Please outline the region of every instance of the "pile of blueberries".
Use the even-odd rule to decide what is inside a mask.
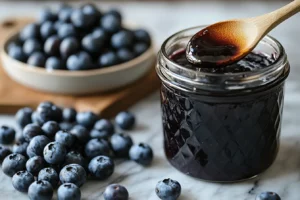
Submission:
[[[86,70],[103,68],[129,61],[141,55],[148,49],[151,44],[151,39],[149,34],[145,29],[130,30],[122,25],[122,17],[119,11],[115,9],[103,13],[94,4],[86,4],[78,8],[73,8],[68,5],[61,5],[58,11],[55,13],[48,9],[42,10],[39,16],[38,22],[29,24],[22,29],[16,39],[7,46],[8,53],[12,58],[36,67],[44,67],[48,70]]]
[[[114,159],[130,159],[141,165],[146,166],[150,165],[153,159],[153,153],[151,147],[144,143],[134,144],[132,139],[128,134],[120,133],[115,133],[115,126],[110,120],[104,119],[99,119],[95,113],[91,112],[78,112],[72,108],[61,108],[50,102],[41,102],[35,111],[28,107],[20,109],[16,114],[16,121],[23,130],[17,133],[13,128],[6,126],[0,126],[0,161],[2,164],[2,171],[8,176],[12,177],[12,183],[15,189],[21,192],[28,192],[28,195],[31,200],[52,199],[54,189],[58,188],[57,195],[59,200],[79,200],[81,197],[81,192],[79,188],[89,179],[105,180],[113,174],[115,166]],[[127,200],[129,195],[125,187],[115,184],[107,187],[104,193],[105,200]],[[115,124],[122,130],[129,130],[133,128],[135,124],[135,118],[133,114],[124,111],[119,113],[115,118]],[[14,143],[12,149],[5,146]]]

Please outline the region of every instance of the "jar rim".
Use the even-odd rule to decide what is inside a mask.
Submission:
[[[221,78],[225,82],[228,87],[222,88],[228,91],[227,89],[242,89],[249,88],[245,84],[249,83],[250,88],[254,86],[257,87],[272,82],[284,73],[284,71],[289,71],[289,67],[287,57],[285,51],[283,47],[279,41],[273,37],[268,35],[263,38],[260,42],[260,44],[266,44],[277,50],[275,60],[267,67],[261,68],[254,71],[240,72],[233,72],[219,73],[198,71],[197,68],[193,69],[188,68],[184,67],[170,59],[167,50],[167,46],[171,40],[177,36],[196,29],[200,30],[206,27],[208,25],[204,25],[200,26],[197,26],[185,29],[175,33],[166,39],[163,43],[160,50],[159,54],[158,59],[162,59],[166,65],[172,65],[173,68],[176,68],[182,72],[189,73],[193,73],[200,77],[211,77],[219,79]],[[198,80],[193,80],[189,78],[181,76],[175,73],[163,66],[160,67],[165,71],[162,74],[159,68],[160,63],[158,61],[157,68],[157,72],[160,78],[165,79],[160,75],[167,74],[172,77],[179,78],[181,81],[190,83],[197,87],[197,86],[201,86],[201,90],[203,87],[206,84]],[[269,77],[273,75],[273,79],[265,82],[264,84],[260,83],[263,82],[258,78]],[[237,86],[233,86],[238,82],[244,83],[243,85]],[[198,88],[192,88],[192,91],[194,91]],[[207,87],[208,90],[213,89],[213,88]],[[232,82],[232,84],[229,83]],[[214,89],[218,88],[216,87]]]

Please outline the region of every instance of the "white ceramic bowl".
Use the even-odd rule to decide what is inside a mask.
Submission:
[[[48,71],[43,68],[34,67],[11,58],[6,52],[8,44],[16,38],[17,32],[13,36],[9,37],[1,48],[1,56],[3,67],[9,76],[14,80],[23,85],[31,88],[37,90],[54,93],[77,95],[90,94],[92,93],[105,92],[119,88],[132,83],[147,73],[153,66],[154,68],[155,56],[153,45],[148,50],[138,57],[128,62],[105,68],[92,70],[80,71],[76,71],[58,70]]]

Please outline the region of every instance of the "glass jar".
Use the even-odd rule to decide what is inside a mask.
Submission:
[[[289,73],[289,64],[284,50],[280,43],[270,36],[265,36],[253,51],[261,52],[274,58],[274,62],[269,66],[253,71],[230,73],[217,73],[205,72],[195,69],[186,68],[172,61],[169,57],[175,52],[184,48],[189,40],[195,33],[205,27],[201,26],[184,30],[173,35],[164,42],[158,55],[156,70],[162,82],[161,91],[161,98],[164,139],[164,146],[166,157],[173,166],[185,174],[204,180],[218,182],[232,182],[252,178],[266,170],[275,160],[279,147],[279,139],[281,127],[284,92],[284,83]]]

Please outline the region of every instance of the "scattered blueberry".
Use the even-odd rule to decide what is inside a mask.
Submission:
[[[92,65],[92,60],[91,56],[87,53],[83,51],[80,52],[72,55],[67,59],[67,63],[66,68],[67,66],[68,70],[74,71],[81,70],[86,70],[91,69]]]
[[[34,181],[34,177],[30,172],[26,171],[18,171],[17,173],[13,175],[12,180],[12,184],[15,189],[21,192],[27,193],[29,187]]]
[[[61,41],[58,36],[54,35],[52,36],[47,38],[44,45],[44,52],[49,55],[54,56],[58,56],[60,52],[60,47]]]
[[[62,120],[62,116],[63,118],[62,113],[63,112],[61,108],[55,105],[52,105],[52,110],[54,115],[53,116],[53,120],[57,122],[61,122]]]
[[[59,176],[62,183],[72,183],[80,187],[86,182],[86,173],[85,169],[81,166],[77,164],[69,164],[71,165],[66,165],[60,172]]]
[[[38,135],[31,139],[27,148],[27,155],[30,157],[39,156],[43,156],[43,151],[46,145],[51,142],[49,138],[48,138],[44,135]]]
[[[77,112],[76,111],[74,108],[64,108],[63,111],[63,121],[68,122],[74,122],[76,119]]]
[[[39,104],[36,111],[41,120],[45,123],[45,122],[53,120],[54,121],[59,121],[55,118],[57,118],[56,113],[57,115],[55,108],[56,110],[56,106],[54,106],[54,104],[50,102],[43,102]]]
[[[66,122],[61,122],[59,125],[61,130],[70,131],[72,131],[70,130],[74,127],[74,123]]]
[[[132,32],[131,31],[123,30],[119,32],[114,34],[111,39],[111,45],[116,49],[125,48],[129,48],[133,46],[134,40],[134,36]]]
[[[39,114],[35,111],[34,111],[31,116],[32,123],[37,125],[41,126],[45,123],[44,122],[40,117]]]
[[[45,168],[41,170],[40,171],[38,175],[38,179],[36,179],[40,181],[42,180],[47,181],[51,184],[53,188],[56,188],[57,187],[59,182],[59,178],[58,174],[55,169],[51,168]]]
[[[22,154],[23,156],[27,156],[27,152],[26,151],[29,144],[28,142],[16,142],[13,146],[12,151],[14,152],[12,153]]]
[[[104,139],[92,139],[86,144],[85,149],[85,153],[87,157],[91,159],[95,157],[100,155],[104,155],[108,156],[111,155],[111,151],[109,143]]]
[[[21,31],[19,36],[22,42],[23,41],[24,41],[31,38],[39,38],[40,34],[40,29],[39,25],[32,23],[34,24],[29,24],[24,27]]]
[[[40,28],[40,34],[43,39],[45,39],[55,34],[56,32],[56,30],[53,22],[47,21],[43,23]]]
[[[130,159],[140,164],[145,166],[150,165],[153,159],[153,152],[150,146],[146,144],[142,143],[137,144],[139,145],[133,145],[130,150],[129,153],[129,155]]]
[[[156,186],[155,191],[158,197],[163,200],[177,200],[181,193],[181,185],[177,181],[170,179],[165,179],[163,180],[158,182]]]
[[[28,107],[24,107],[26,108],[23,108],[17,111],[16,115],[15,116],[16,121],[18,125],[22,128],[31,123],[32,123],[31,116],[33,112],[34,111],[30,108]]]
[[[110,136],[113,134],[114,130],[114,126],[111,121],[110,121],[106,119],[100,119],[102,120],[98,120],[94,125],[94,129],[102,132],[105,132],[105,135]]]
[[[34,39],[30,38],[32,39],[27,39],[24,44],[23,47],[23,52],[28,56],[32,55],[33,53],[42,51],[42,46],[40,42],[36,39]]]
[[[40,11],[38,19],[39,19],[39,22],[54,21],[58,18],[57,17],[51,10],[46,8],[47,9],[44,9]]]
[[[92,128],[98,119],[98,116],[94,113],[89,111],[87,112],[79,112],[76,117],[76,119],[77,123],[89,129]]]
[[[30,199],[31,200],[51,200],[53,195],[53,189],[51,185],[48,181],[43,180],[39,180],[32,183],[29,187],[28,191],[28,195]]]
[[[13,58],[17,60],[22,62],[26,62],[27,58],[26,54],[23,51],[22,47],[18,46],[14,46],[16,47],[10,47],[12,48],[8,49],[8,55]]]
[[[121,21],[117,16],[109,14],[108,15],[104,15],[101,19],[101,22],[100,23],[104,30],[110,33],[115,33],[121,29],[122,23],[121,25]]]
[[[53,121],[50,121],[46,122],[44,125],[43,123],[42,129],[46,137],[47,136],[49,138],[54,138],[55,134],[60,130],[59,124],[57,122]]]
[[[87,161],[85,159],[79,152],[75,151],[71,151],[69,152],[68,152],[65,158],[64,166],[66,165],[73,164],[77,164],[85,168],[87,167]]]
[[[25,170],[25,167],[27,159],[23,155],[14,153],[9,155],[3,160],[2,165],[2,170],[6,175],[11,177],[16,173],[19,171],[24,170]]]
[[[10,127],[6,126],[5,127],[4,125],[0,127],[0,143],[3,144],[10,144],[14,141],[15,137],[16,134],[14,129]]]
[[[133,48],[135,55],[138,56],[142,54],[148,49],[148,45],[144,43],[136,43]]]
[[[112,159],[106,156],[96,156],[98,157],[94,157],[90,162],[88,168],[92,176],[98,179],[102,180],[106,179],[112,175],[114,171],[114,163]]]
[[[44,67],[45,65],[46,60],[46,56],[42,53],[40,52],[36,52],[34,53],[30,56],[29,57],[27,61],[27,64],[31,65],[29,66],[40,67]]]
[[[125,111],[118,113],[115,119],[116,124],[122,129],[127,130],[132,129],[135,123],[135,118],[133,114],[129,112],[123,112]]]
[[[79,50],[79,45],[78,40],[74,37],[68,37],[64,39],[63,39],[60,46],[60,53],[63,58],[66,58],[73,54],[77,53]]]
[[[44,159],[40,156],[33,156],[35,157],[31,157],[26,163],[26,170],[32,174],[36,176],[40,171],[42,169],[45,167],[45,163]]]
[[[117,184],[111,184],[113,185],[109,185],[105,190],[103,194],[105,200],[128,200],[129,198],[129,194],[127,190],[124,186]]]
[[[134,34],[135,39],[137,42],[146,43],[148,45],[150,45],[151,41],[151,38],[149,34],[146,30],[140,29],[136,30],[135,29]]]
[[[61,24],[57,33],[58,33],[58,36],[62,39],[69,37],[76,37],[77,33],[76,35],[76,30],[74,26],[72,24],[64,23],[66,24]]]
[[[80,190],[75,184],[71,183],[64,183],[59,187],[57,192],[58,200],[80,200],[81,198],[81,192]]]
[[[128,158],[130,149],[133,144],[133,142],[130,136],[121,133],[117,133],[117,134],[112,135],[110,142],[115,155],[118,157]]]
[[[71,148],[74,144],[76,140],[76,138],[72,133],[71,135],[68,131],[62,130],[60,131],[58,131],[55,135],[55,141],[60,143],[69,148]]]
[[[99,57],[98,64],[102,67],[106,67],[116,65],[120,63],[118,62],[120,62],[118,57],[115,52],[111,51],[107,52],[103,54]]]
[[[106,131],[101,131],[94,129],[93,128],[90,132],[90,136],[92,139],[96,138],[100,139],[104,139],[108,140],[110,136]]]
[[[126,62],[133,59],[135,57],[134,53],[131,50],[124,48],[120,49],[117,52],[118,59],[122,62]]]
[[[67,153],[65,146],[58,142],[52,142],[45,146],[43,154],[44,155],[44,159],[50,164],[60,164],[64,162],[65,158],[65,157]]]
[[[84,143],[88,142],[89,138],[89,133],[87,129],[83,126],[79,125],[75,125],[70,131],[70,133],[74,135],[77,139],[77,143],[78,142],[81,144],[86,144]]]
[[[23,135],[25,139],[25,140],[29,142],[32,138],[39,135],[43,135],[44,133],[40,126],[39,126],[35,124],[29,124],[25,126],[23,130]]]
[[[17,143],[21,143],[26,142],[26,141],[23,135],[22,131],[19,131],[16,133],[15,140]]]
[[[264,192],[260,194],[256,197],[256,199],[254,200],[281,200],[280,196],[274,192]]]
[[[6,157],[11,154],[12,154],[11,150],[7,147],[0,145],[0,165]]]

